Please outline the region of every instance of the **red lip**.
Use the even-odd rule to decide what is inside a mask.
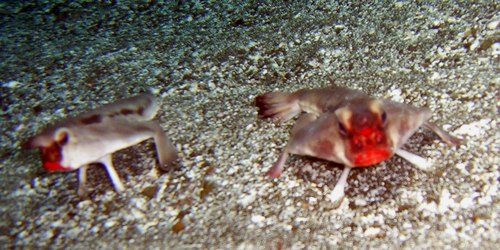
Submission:
[[[50,172],[61,171],[65,172],[70,171],[74,170],[69,167],[66,167],[59,164],[60,163],[50,162],[44,162],[43,166],[46,170]]]
[[[368,150],[362,153],[357,154],[354,158],[354,165],[357,167],[364,167],[376,164],[381,162],[389,158],[391,155],[390,151],[383,149],[371,149],[373,150]]]

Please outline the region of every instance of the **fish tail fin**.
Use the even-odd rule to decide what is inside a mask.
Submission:
[[[298,96],[294,93],[273,92],[269,92],[262,95],[257,96],[255,99],[255,103],[258,109],[259,118],[264,119],[268,118],[282,122],[289,120],[301,112],[301,109],[299,105],[299,100]]]

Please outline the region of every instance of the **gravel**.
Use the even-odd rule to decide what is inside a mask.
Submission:
[[[381,249],[496,249],[499,243],[500,201],[498,193],[500,138],[498,125],[500,73],[500,5],[494,1],[429,1],[425,4],[408,1],[345,1],[316,1],[310,4],[303,1],[39,1],[0,2],[0,103],[1,126],[0,171],[0,243],[4,248],[139,249],[189,248],[236,249],[370,248]],[[331,205],[327,198],[342,170],[341,166],[309,157],[291,156],[281,177],[271,181],[264,176],[286,143],[293,121],[281,124],[258,120],[253,98],[259,94],[275,90],[286,91],[327,86],[331,84],[360,89],[371,95],[431,108],[434,112],[432,120],[455,135],[467,139],[459,147],[448,147],[428,131],[420,129],[404,148],[434,161],[433,169],[423,172],[396,156],[372,168],[354,169],[349,176],[346,197],[338,208]],[[95,166],[89,170],[90,197],[78,197],[76,172],[51,174],[42,169],[38,152],[21,150],[22,142],[50,123],[111,101],[147,91],[157,95],[163,103],[157,118],[178,148],[181,161],[167,173],[158,169],[152,140],[115,153],[112,160],[127,189],[116,194],[104,169]]]

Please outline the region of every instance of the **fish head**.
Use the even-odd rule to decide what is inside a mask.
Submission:
[[[335,112],[339,122],[338,126],[340,135],[344,142],[345,155],[354,167],[363,167],[373,165],[383,161],[389,158],[394,154],[391,139],[386,133],[387,121],[387,113],[383,110],[381,101],[373,99],[368,99],[364,98],[359,100],[354,100],[347,106],[337,109]]]
[[[70,166],[65,166],[64,161],[64,148],[70,141],[70,134],[68,130],[64,128],[62,128],[55,131],[50,131],[46,133],[41,134],[30,139],[25,143],[24,148],[28,149],[32,149],[36,148],[40,149],[43,166],[47,171],[52,172],[60,171],[65,172],[76,169]]]

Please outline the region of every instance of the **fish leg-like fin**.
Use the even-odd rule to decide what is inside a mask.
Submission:
[[[436,125],[428,121],[424,123],[424,126],[428,128],[438,135],[445,143],[452,146],[460,144],[462,141],[462,139],[460,139],[451,135],[447,132],[442,129]]]
[[[416,167],[421,170],[423,170],[425,171],[429,169],[432,165],[433,164],[426,159],[415,154],[409,152],[402,149],[398,149],[394,152],[398,155],[404,159],[411,163]]]
[[[288,158],[289,154],[288,147],[286,147],[281,154],[277,162],[273,164],[273,165],[269,171],[265,174],[268,176],[272,179],[279,177],[283,171],[285,163]]]
[[[345,188],[347,185],[347,181],[348,175],[351,169],[351,167],[345,166],[343,171],[333,190],[329,196],[330,201],[336,205],[340,205],[340,203],[345,195]]]
[[[310,125],[312,121],[316,120],[317,118],[315,115],[311,114],[303,114],[297,121],[292,130],[291,135],[292,133],[292,140],[288,142],[287,146],[285,148],[279,157],[278,161],[274,164],[272,168],[267,172],[267,176],[271,178],[276,178],[280,176],[284,168],[284,166],[288,157],[291,152],[290,151],[290,147],[295,147],[297,143],[298,142],[293,140],[295,134],[301,130],[302,129]]]
[[[98,160],[98,162],[102,163],[104,166],[109,176],[114,187],[117,192],[121,192],[125,190],[124,186],[121,181],[116,171],[113,166],[111,154],[108,154]]]
[[[78,195],[82,197],[87,196],[87,188],[86,184],[87,180],[87,173],[86,173],[88,165],[84,165],[78,169],[78,178],[79,182],[78,191]]]
[[[299,105],[299,100],[295,94],[291,93],[275,92],[272,92],[257,96],[255,99],[255,105],[257,106],[259,118],[263,119],[270,118],[276,120],[280,122],[284,122],[291,119],[302,111]]]
[[[155,131],[154,132],[154,138],[156,149],[157,154],[160,166],[163,170],[167,170],[167,167],[178,158],[176,149],[165,133],[157,122],[152,122],[152,127]]]

